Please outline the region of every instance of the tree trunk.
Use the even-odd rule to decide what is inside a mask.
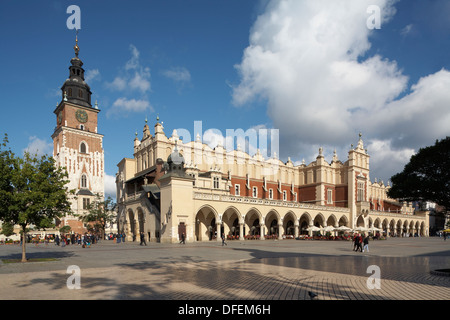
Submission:
[[[22,258],[21,262],[27,262],[26,255],[26,227],[23,227],[22,238]]]

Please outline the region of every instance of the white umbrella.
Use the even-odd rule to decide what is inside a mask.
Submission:
[[[306,229],[308,231],[320,231],[320,228],[315,226],[311,226]]]
[[[330,232],[335,230],[335,228],[331,226],[327,226],[323,228],[324,232]]]
[[[367,231],[368,229],[364,227],[358,227],[353,230],[357,231]]]
[[[368,231],[372,232],[381,231],[383,230],[373,226],[369,228]]]
[[[352,230],[351,228],[344,226],[340,226],[340,227],[333,229],[336,231],[348,231]]]

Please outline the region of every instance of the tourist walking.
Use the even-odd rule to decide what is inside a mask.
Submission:
[[[185,236],[184,231],[181,235],[180,245],[181,244],[185,244]]]
[[[369,252],[369,237],[368,235],[364,238],[363,242],[364,248],[363,246],[362,252],[366,251]]]
[[[140,234],[140,245],[144,245],[143,244],[146,246],[147,245],[145,239],[145,235],[142,231]]]
[[[221,236],[222,240],[222,246],[227,245],[227,243],[225,241],[225,236],[223,232]]]
[[[353,237],[353,251],[357,251],[358,243],[359,238],[357,237],[360,235],[356,234]]]

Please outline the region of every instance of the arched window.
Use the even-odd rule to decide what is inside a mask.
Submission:
[[[83,98],[83,91],[80,89],[79,88],[78,94],[79,98]]]
[[[87,188],[87,178],[85,174],[84,173],[81,177],[81,188]]]
[[[87,147],[85,143],[83,141],[80,145],[80,153],[87,153]]]

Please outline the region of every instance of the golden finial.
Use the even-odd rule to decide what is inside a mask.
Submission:
[[[76,31],[76,45],[74,47],[76,57],[78,58],[79,51],[80,49],[78,45],[78,37],[77,39],[78,33],[78,28]]]

